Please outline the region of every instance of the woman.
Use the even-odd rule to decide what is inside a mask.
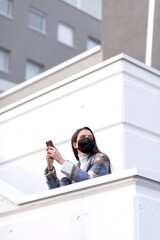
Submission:
[[[64,159],[56,147],[52,147],[50,146],[46,148],[47,153],[46,157],[47,163],[47,167],[45,170],[45,174],[49,188],[52,189],[58,187],[67,185],[75,182],[79,182],[85,180],[105,175],[111,173],[110,162],[108,156],[103,153],[98,149],[94,135],[91,129],[87,127],[84,127],[77,130],[73,135],[71,141],[73,151],[75,156],[78,161],[76,165],[69,161]],[[55,160],[62,165],[61,172],[67,176],[59,180],[56,174],[56,170],[53,164]]]

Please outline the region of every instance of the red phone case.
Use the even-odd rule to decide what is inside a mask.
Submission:
[[[54,147],[53,142],[51,140],[46,142],[47,148],[49,146]]]

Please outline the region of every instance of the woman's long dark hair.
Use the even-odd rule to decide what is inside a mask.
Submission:
[[[72,149],[76,159],[79,161],[78,153],[77,149],[74,148],[73,143],[74,142],[78,141],[77,140],[77,137],[79,133],[83,130],[88,130],[92,133],[94,144],[95,142],[95,145],[93,149],[93,151],[90,155],[90,156],[95,154],[98,153],[102,153],[99,149],[97,145],[95,137],[93,131],[88,127],[83,127],[79,129],[73,134],[73,135],[71,139],[71,143]],[[109,161],[109,173],[111,173],[111,165],[109,157],[105,154],[104,153],[105,158]]]

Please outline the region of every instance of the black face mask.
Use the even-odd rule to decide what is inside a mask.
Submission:
[[[78,150],[82,152],[83,153],[84,153],[88,154],[93,152],[93,147],[94,149],[95,144],[93,140],[88,138],[82,138],[84,139],[80,139],[78,142]]]

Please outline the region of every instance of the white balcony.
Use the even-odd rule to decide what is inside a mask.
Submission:
[[[107,239],[113,240],[122,239],[159,240],[160,232],[158,225],[160,221],[160,118],[160,72],[145,65],[123,54],[121,54],[56,83],[51,86],[11,104],[1,109],[0,142],[0,162],[1,166],[0,173],[1,214],[0,235],[3,239],[27,239],[32,238],[41,239],[54,237],[56,239]],[[46,165],[45,158],[45,142],[51,139],[61,152],[64,158],[75,161],[71,150],[70,139],[75,129],[88,125],[94,131],[99,148],[110,157],[114,170],[113,174],[49,191],[45,182],[43,171]],[[59,177],[63,176],[57,167]]]

